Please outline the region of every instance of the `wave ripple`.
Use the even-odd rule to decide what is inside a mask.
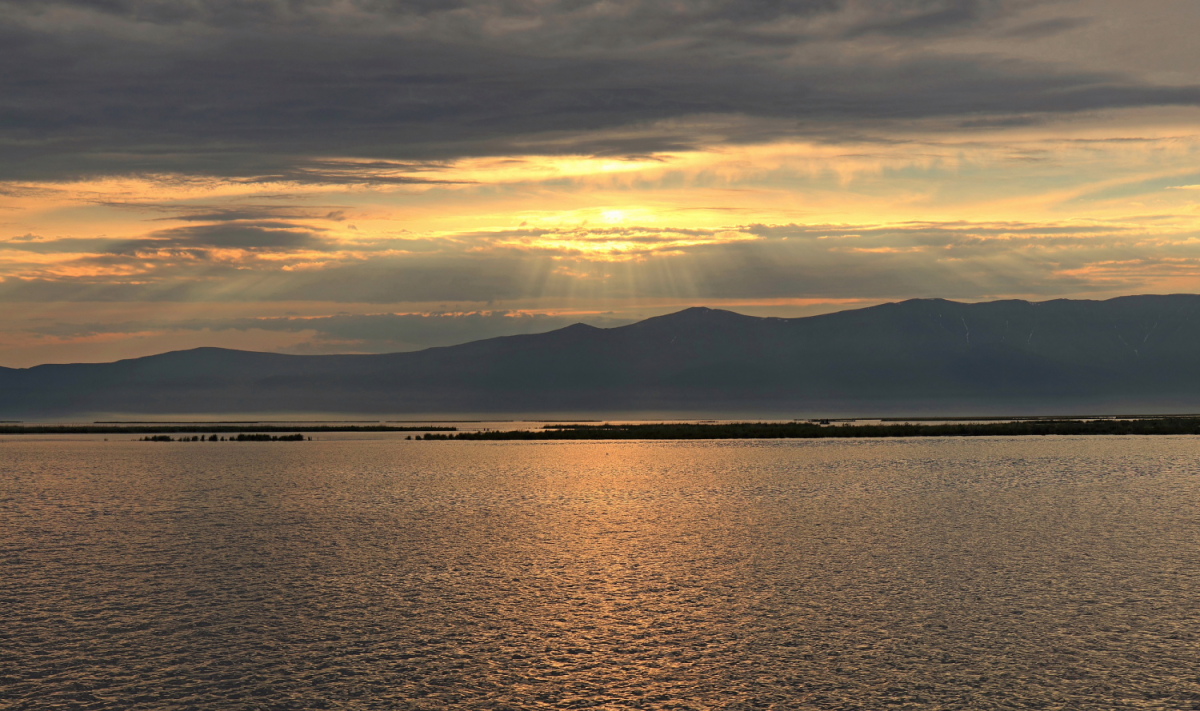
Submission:
[[[6,709],[1050,709],[1200,709],[1200,441],[1165,437],[777,442],[488,443],[345,439],[285,447],[275,444],[149,446],[133,442],[7,440],[0,442],[0,699]]]

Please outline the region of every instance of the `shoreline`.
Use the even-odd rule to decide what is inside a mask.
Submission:
[[[458,432],[456,427],[436,425],[426,426],[358,425],[323,425],[305,426],[301,424],[289,426],[265,425],[251,425],[241,426],[226,423],[213,425],[193,424],[163,424],[159,425],[141,424],[128,426],[112,425],[0,425],[0,435],[43,434],[204,434],[304,432],[308,433],[357,432]]]
[[[483,431],[424,434],[413,439],[426,440],[614,440],[637,439],[674,440],[703,439],[789,439],[1014,436],[1031,435],[1200,435],[1200,417],[1166,417],[1123,420],[1102,419],[1021,420],[1006,422],[972,423],[854,425],[850,424],[820,424],[811,422],[686,424],[569,425],[547,426],[537,430]]]

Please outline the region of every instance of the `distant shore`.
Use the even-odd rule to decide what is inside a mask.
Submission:
[[[262,424],[227,422],[183,423],[0,424],[0,435],[201,435],[304,433],[414,433],[413,440],[602,440],[781,439],[939,437],[1082,435],[1200,435],[1200,415],[1178,416],[1136,416],[972,418],[928,418],[864,420],[817,419],[792,421],[595,423],[586,421],[546,424],[534,429],[494,430],[462,430],[450,425],[386,424]]]
[[[1200,417],[1151,417],[1134,419],[1045,419],[992,422],[917,424],[910,423],[864,424],[805,422],[771,423],[752,422],[730,423],[672,423],[650,424],[548,425],[538,430],[472,431],[449,434],[433,433],[416,436],[424,440],[597,440],[651,439],[655,440],[728,439],[951,437],[1044,435],[1200,435]]]
[[[355,432],[456,432],[458,428],[450,426],[341,425],[315,425],[307,426],[297,423],[287,425],[218,423],[156,424],[141,423],[131,425],[109,424],[84,424],[56,425],[44,424],[22,425],[5,424],[0,426],[0,435],[45,434],[201,434],[305,432],[310,433]]]

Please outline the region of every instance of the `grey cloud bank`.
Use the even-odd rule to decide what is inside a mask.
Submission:
[[[408,176],[380,176],[328,164],[327,156],[360,156],[404,162],[523,152],[629,154],[800,133],[833,136],[868,125],[933,117],[966,121],[1110,108],[1200,104],[1197,86],[1157,86],[1142,79],[1063,65],[921,49],[942,37],[1001,36],[1022,12],[1048,3],[972,0],[757,2],[399,2],[32,2],[5,0],[0,3],[0,180],[55,179],[128,173],[176,173],[323,182],[423,182],[417,162]],[[1033,33],[1068,32],[1085,20],[1065,18],[1039,24]],[[632,126],[643,127],[636,138],[605,135]],[[741,117],[741,123],[705,122],[720,115]],[[666,126],[665,121],[690,117],[699,120]]]

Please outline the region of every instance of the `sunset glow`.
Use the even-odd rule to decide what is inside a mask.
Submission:
[[[147,0],[105,10],[74,2],[4,3],[7,32],[39,39],[39,51],[74,61],[71,33],[84,32],[107,60],[78,65],[94,88],[80,94],[60,75],[7,71],[7,104],[25,117],[0,131],[0,299],[0,366],[26,366],[49,360],[105,360],[203,344],[306,353],[403,350],[586,322],[611,326],[696,303],[765,315],[798,316],[911,297],[1051,299],[1194,291],[1200,283],[1200,59],[1174,47],[1181,28],[1200,26],[1193,6],[1158,0],[1137,7],[1113,2],[886,3],[852,2],[740,12],[680,2],[672,11],[638,3],[541,3],[531,10],[473,1],[445,10],[317,2],[300,9],[223,19],[204,1],[172,15]],[[418,73],[404,41],[420,44],[427,73]],[[7,49],[12,66],[40,66],[20,49]],[[342,91],[330,72],[356,87]]]

